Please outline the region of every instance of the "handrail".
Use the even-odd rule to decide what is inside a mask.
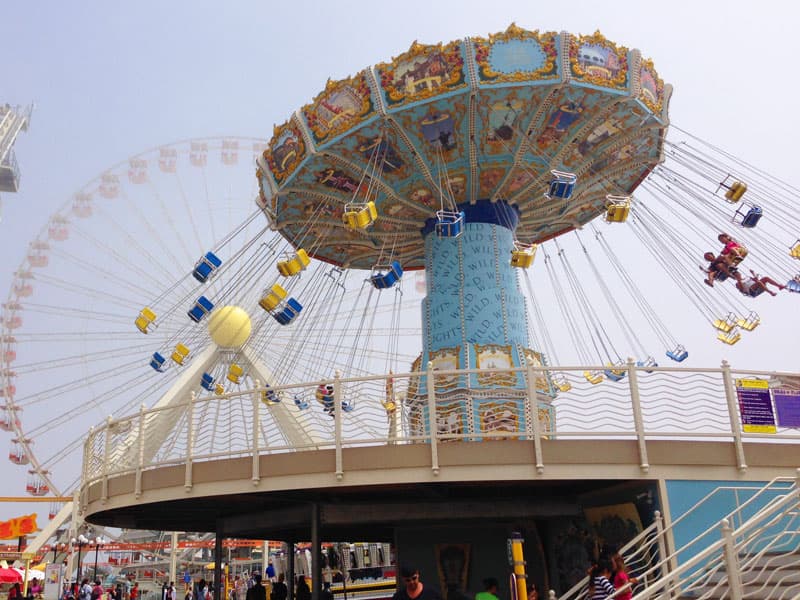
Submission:
[[[681,564],[678,568],[655,581],[655,583],[638,592],[633,596],[633,600],[642,600],[652,597],[665,589],[669,585],[677,587],[685,584],[686,580],[678,578],[683,574],[692,575],[696,569],[705,565],[712,559],[721,554],[726,542],[723,537]],[[785,508],[797,510],[799,490],[795,484],[791,492],[759,511],[740,527],[731,532],[731,537],[735,539],[741,537],[747,532],[757,529],[765,520],[776,515],[783,514]],[[674,558],[682,550],[678,550],[651,567],[648,571],[652,572],[669,564],[670,559]],[[722,519],[723,526],[729,526],[727,519]]]
[[[604,370],[605,366],[531,366],[523,368],[430,370],[429,394],[422,388],[429,371],[351,377],[271,386],[269,393],[287,396],[287,410],[295,410],[288,398],[292,393],[312,393],[317,386],[338,383],[343,398],[356,397],[368,407],[363,423],[341,412],[333,428],[329,419],[310,418],[300,426],[316,431],[313,444],[286,444],[279,439],[263,440],[256,444],[215,448],[206,445],[198,422],[191,462],[227,456],[252,456],[255,452],[298,451],[329,446],[338,448],[365,443],[390,443],[382,402],[388,377],[402,396],[405,412],[414,408],[418,413],[458,419],[464,402],[483,397],[507,403],[516,427],[502,426],[495,431],[476,431],[436,425],[433,438],[425,431],[408,429],[392,437],[391,443],[413,443],[517,437],[522,440],[537,440],[532,427],[522,427],[526,408],[533,413],[527,399],[534,392],[540,409],[547,405],[554,415],[554,424],[538,423],[539,442],[550,439],[637,439],[641,469],[647,470],[647,443],[653,439],[723,440],[735,443],[739,454],[743,438],[784,442],[800,440],[800,436],[787,428],[774,435],[755,433],[731,435],[742,430],[737,411],[727,410],[725,383],[730,367],[694,369],[678,367],[638,367],[629,362],[618,370],[623,373],[636,372],[625,384],[607,382],[595,387],[582,380],[582,372]],[[86,440],[82,485],[124,473],[145,470],[166,464],[187,463],[185,432],[176,429],[174,415],[184,415],[193,401],[188,397],[164,406],[143,409],[139,413],[108,421],[92,429]],[[261,387],[214,396],[197,397],[194,412],[201,415],[203,408],[222,406],[246,399],[250,405],[253,397],[266,389]],[[467,381],[474,377],[497,377],[512,373],[517,384],[470,391],[455,389],[451,381]],[[543,391],[541,387],[555,372],[574,378],[572,392]],[[139,429],[148,437],[148,453],[140,466],[135,458]],[[789,373],[737,370],[735,377],[786,377]],[[108,462],[103,455],[105,437],[115,437]],[[674,406],[670,400],[695,394],[690,405]],[[599,406],[605,407],[599,419],[585,418],[587,411]],[[690,409],[699,411],[689,429],[685,412]],[[543,473],[547,466],[537,459],[536,471]],[[255,405],[266,418],[269,408]],[[348,421],[356,424],[349,428],[336,425]],[[244,424],[245,430],[252,430],[252,418]],[[532,377],[536,384],[524,383]],[[409,396],[405,389],[417,390]]]
[[[734,522],[737,515],[743,513],[746,508],[757,503],[761,499],[763,494],[771,492],[785,492],[784,496],[770,500],[758,509],[747,523],[751,523],[753,518],[760,515],[771,513],[776,502],[782,500],[794,490],[798,489],[799,469],[797,477],[776,477],[761,487],[748,486],[719,486],[707,494],[661,531],[659,535],[664,539],[682,521],[693,513],[718,493],[730,490],[744,490],[757,492],[746,501],[721,518],[730,523]],[[716,531],[719,519],[709,529],[704,531],[666,557],[661,557],[660,561],[652,565],[646,570],[637,572],[637,577],[646,578],[657,573],[664,573],[670,562],[688,550],[700,540],[708,536],[711,531]],[[629,554],[629,550],[634,547],[643,548],[648,537],[656,528],[657,520],[638,534],[619,550],[627,565],[632,563],[631,558],[635,554]],[[559,596],[559,600],[569,600],[588,587],[589,576],[582,579],[563,594]],[[775,484],[790,484],[785,487],[776,488]],[[621,590],[617,590],[615,597]],[[715,544],[720,544],[719,539]],[[672,575],[668,573],[667,578]],[[684,562],[683,567],[688,563]]]

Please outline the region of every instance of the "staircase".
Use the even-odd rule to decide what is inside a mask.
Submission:
[[[632,600],[796,600],[800,599],[800,470],[796,479],[778,478],[769,483],[720,521],[719,525],[701,533],[682,547],[668,555],[666,549],[669,530],[705,503],[714,493],[703,499],[668,528],[662,526],[660,515],[656,514],[655,523],[620,550],[631,572],[638,580]],[[561,600],[584,599],[588,585],[588,577],[557,598]],[[549,599],[553,600],[557,597],[551,590]],[[710,535],[717,539],[708,544]]]

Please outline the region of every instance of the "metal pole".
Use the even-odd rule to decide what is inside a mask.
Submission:
[[[94,573],[93,574],[94,580],[97,581],[97,572],[98,560],[99,548],[101,544],[96,542],[95,547]]]
[[[104,432],[105,438],[104,445],[103,468],[102,466],[103,476],[101,490],[101,503],[105,503],[108,498],[108,481],[111,446],[111,432],[112,416],[107,416]]]
[[[178,532],[173,531],[171,534],[171,542],[170,565],[170,581],[174,582],[178,582],[177,575],[177,566],[178,544]]]
[[[432,471],[434,475],[438,475],[440,471],[438,457],[437,436],[436,408],[435,395],[435,383],[434,379],[433,362],[429,361],[427,365],[427,389],[428,421],[429,435],[431,450],[431,455]]]
[[[317,503],[312,503],[311,510],[311,532],[312,554],[312,585],[311,596],[312,600],[319,600],[321,585],[322,570],[321,565],[320,539],[319,524],[319,507]]]
[[[532,364],[528,363],[526,372],[527,380],[527,398],[530,417],[530,428],[533,434],[535,466],[538,474],[542,474],[544,470],[541,441],[540,425],[538,415],[538,403],[535,382],[535,375]]]
[[[194,408],[197,397],[196,391],[191,391],[189,405],[187,408],[187,445],[185,467],[185,477],[184,486],[186,491],[189,492],[193,485],[193,457],[194,433]]]
[[[76,581],[80,582],[81,580],[81,559],[82,549],[83,543],[79,542],[78,543],[78,555],[77,566]]]
[[[342,423],[341,419],[342,413],[342,396],[341,371],[337,369],[334,376],[334,423],[335,445],[335,476],[338,481],[343,480],[342,434]]]
[[[144,403],[140,404],[139,417],[139,432],[138,443],[137,464],[135,476],[135,496],[138,500],[142,493],[142,472],[144,464],[145,433],[146,423],[146,418],[145,413],[146,407]]]
[[[252,468],[251,479],[254,486],[260,485],[260,465],[259,444],[260,422],[260,407],[259,396],[261,392],[257,390],[261,386],[261,381],[256,381],[255,384],[257,389],[253,396],[252,402],[253,402],[252,457]]]
[[[730,600],[742,600],[743,596],[742,584],[739,569],[737,553],[733,536],[733,531],[730,524],[726,518],[721,521],[721,528],[722,538],[724,542],[723,550],[730,596]]]
[[[287,578],[286,582],[288,591],[287,600],[293,600],[295,593],[294,594],[295,568],[295,544],[294,540],[287,541]]]
[[[216,532],[214,556],[214,600],[226,600],[223,595],[222,568],[222,562],[221,564],[223,545],[223,533],[217,524]]]
[[[627,365],[628,379],[634,423],[638,444],[640,460],[640,469],[645,473],[649,471],[649,463],[646,444],[644,426],[639,392],[638,377],[635,362],[633,358],[628,358]]]
[[[725,394],[728,407],[730,426],[734,441],[739,470],[744,472],[747,468],[744,453],[741,435],[741,429],[739,425],[737,399],[731,377],[730,366],[728,362],[724,360],[722,362],[722,374]]]

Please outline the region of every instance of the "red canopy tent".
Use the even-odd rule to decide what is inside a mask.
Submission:
[[[13,569],[9,568],[4,568],[0,567],[0,583],[22,583],[22,576],[18,572]]]

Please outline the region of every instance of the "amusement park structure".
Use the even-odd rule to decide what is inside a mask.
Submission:
[[[591,558],[658,530],[658,545],[642,551],[653,589],[680,589],[685,580],[663,578],[720,548],[708,540],[681,554],[698,522],[684,517],[702,505],[702,530],[735,512],[742,528],[755,527],[739,501],[714,491],[722,487],[773,490],[746,494],[762,519],[792,519],[797,458],[785,451],[800,439],[800,396],[796,374],[717,367],[685,368],[690,348],[677,340],[605,231],[625,232],[651,255],[726,348],[756,334],[762,318],[752,303],[800,292],[797,190],[669,123],[670,88],[649,59],[602,36],[530,31],[512,25],[505,32],[435,45],[413,44],[407,52],[341,81],[329,81],[324,91],[275,129],[270,141],[229,139],[182,142],[139,155],[92,181],[49,225],[55,235],[34,242],[3,313],[5,429],[15,432],[14,449],[39,483],[56,490],[52,466],[79,446],[73,444],[43,461],[20,415],[53,397],[42,380],[22,391],[25,341],[17,338],[33,287],[57,284],[74,295],[70,319],[85,341],[98,318],[126,329],[97,345],[81,374],[66,373],[62,393],[92,388],[82,406],[114,407],[118,414],[93,428],[85,442],[76,514],[102,526],[215,532],[218,552],[225,536],[311,542],[314,581],[321,581],[321,539],[391,542],[398,559],[439,574],[439,588],[455,597],[475,588],[486,573],[502,573],[505,544],[513,532],[523,532],[530,576],[540,586],[565,592],[581,579]],[[209,150],[229,169],[241,152],[256,158],[257,211],[215,207],[221,194],[208,193]],[[129,214],[159,243],[157,251],[125,232],[123,210],[135,188],[154,190],[153,215]],[[112,269],[66,245],[76,232],[123,272],[124,293],[103,286]],[[161,200],[167,182],[188,210],[181,216]],[[205,197],[210,209],[208,232],[189,198]],[[96,263],[96,292],[79,283],[86,263]],[[717,239],[724,246],[696,271],[698,261]],[[58,277],[37,275],[51,258],[59,264]],[[776,552],[796,543],[796,537],[765,543]],[[737,569],[728,543],[724,581]],[[48,415],[56,427],[70,423],[71,415]],[[185,192],[194,181],[206,186],[198,195]]]
[[[19,133],[28,129],[33,106],[24,109],[6,104],[0,107],[0,192],[17,192],[19,188],[20,174],[13,147]]]

